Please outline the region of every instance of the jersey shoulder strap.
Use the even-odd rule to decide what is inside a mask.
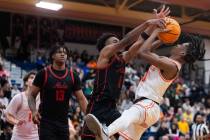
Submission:
[[[70,69],[70,75],[74,86],[74,76],[72,66]]]
[[[43,87],[46,85],[48,77],[48,67],[50,66],[48,66],[44,68],[44,80]]]

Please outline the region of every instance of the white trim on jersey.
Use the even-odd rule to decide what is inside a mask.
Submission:
[[[204,124],[193,124],[192,127],[192,134],[193,132],[192,136],[193,140],[205,140],[203,138],[199,138],[197,137],[202,137],[207,135],[208,133],[209,135],[209,131],[207,125],[203,123]]]

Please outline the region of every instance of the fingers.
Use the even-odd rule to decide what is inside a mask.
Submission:
[[[164,4],[160,12],[161,13],[165,10],[165,6]]]
[[[38,126],[40,124],[40,120],[38,119],[36,123]]]
[[[17,125],[21,125],[27,122],[24,120],[19,120],[17,124]]]
[[[157,9],[153,9],[153,12],[156,16],[157,14]]]
[[[166,13],[171,10],[170,9],[168,6],[165,11],[162,12],[164,13]]]
[[[34,124],[38,124],[39,126],[40,122],[41,116],[38,112],[33,118],[33,120]]]
[[[170,12],[171,12],[169,7],[166,8],[166,6],[164,4],[159,13],[158,13],[156,9],[153,9],[154,13],[156,14],[157,18],[164,18],[170,14]]]
[[[38,124],[39,125],[40,123],[39,119],[36,117],[35,116],[33,120],[34,124]]]
[[[169,7],[167,7],[167,8],[163,13],[165,17],[169,15],[170,13],[171,12]]]
[[[40,113],[37,113],[38,119],[41,119],[41,117]]]
[[[162,29],[166,28],[166,21],[164,19],[160,19],[158,23],[158,27],[162,28]]]
[[[159,23],[158,22],[157,26],[162,29],[166,28],[165,27],[165,24]]]
[[[167,32],[171,31],[171,29],[162,29],[161,32]]]

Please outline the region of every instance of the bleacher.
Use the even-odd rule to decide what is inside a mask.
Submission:
[[[12,85],[16,85],[20,90],[23,85],[22,77],[26,74],[27,71],[25,70],[21,67],[16,64],[18,63],[14,63],[8,60],[6,60],[5,59],[4,64],[5,69],[9,70],[10,74],[9,81],[11,84]]]

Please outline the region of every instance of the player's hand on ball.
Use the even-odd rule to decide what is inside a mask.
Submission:
[[[163,19],[150,19],[149,21],[148,19],[148,24],[154,26],[164,29],[166,26],[166,21]]]
[[[170,29],[165,29],[167,28],[164,29],[160,28],[156,28],[154,31],[154,32],[157,36],[159,33],[165,33],[170,31]]]
[[[170,13],[170,8],[168,7],[166,8],[164,4],[160,11],[158,14],[157,9],[153,9],[154,15],[155,13],[156,18],[158,18],[158,19],[167,17]]]
[[[36,113],[32,113],[32,119],[35,125],[36,124],[40,124],[41,114],[40,116],[39,112],[34,112]]]

